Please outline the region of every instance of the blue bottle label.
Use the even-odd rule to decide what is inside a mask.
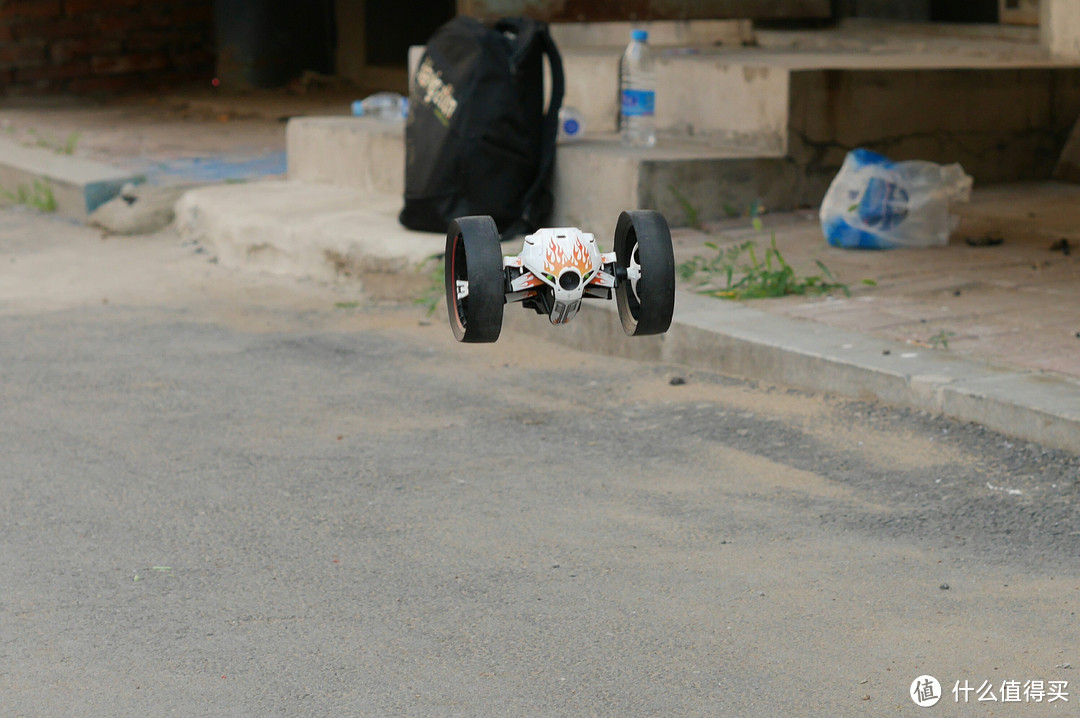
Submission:
[[[621,113],[623,117],[638,116],[653,116],[655,112],[655,92],[650,90],[643,90],[627,89],[622,91],[621,100]]]
[[[906,219],[909,209],[909,193],[897,183],[874,177],[869,180],[857,208],[859,217],[870,227],[883,231],[891,230]]]

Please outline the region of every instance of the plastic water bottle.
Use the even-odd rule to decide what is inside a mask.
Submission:
[[[576,108],[569,106],[564,106],[559,109],[558,117],[559,121],[558,138],[564,141],[575,141],[581,139],[585,130],[585,122],[584,115]]]
[[[373,117],[382,121],[391,122],[399,121],[408,115],[408,99],[397,93],[389,92],[379,92],[363,99],[352,102],[352,112],[354,116]]]
[[[631,40],[620,61],[620,131],[623,144],[632,147],[654,147],[656,142],[655,121],[655,98],[656,82],[655,63],[651,50],[647,44],[648,32],[636,29],[631,31]]]

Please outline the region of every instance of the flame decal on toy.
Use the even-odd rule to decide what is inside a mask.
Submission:
[[[550,242],[545,257],[545,267],[544,271],[556,276],[563,270],[571,267],[577,269],[580,274],[584,275],[590,271],[592,267],[587,249],[579,238],[575,243],[570,257],[557,242]]]

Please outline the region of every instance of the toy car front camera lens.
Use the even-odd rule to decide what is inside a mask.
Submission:
[[[562,274],[559,279],[559,284],[563,289],[568,291],[576,289],[579,285],[581,280],[580,277],[576,272],[569,271]]]

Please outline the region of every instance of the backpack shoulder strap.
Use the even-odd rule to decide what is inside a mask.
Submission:
[[[506,240],[535,230],[551,211],[551,178],[555,160],[558,125],[558,114],[565,93],[565,79],[561,57],[546,23],[523,18],[501,20],[496,26],[496,30],[516,32],[523,41],[518,43],[511,58],[512,66],[516,68],[529,52],[534,42],[539,42],[543,54],[547,56],[550,67],[552,84],[547,110],[543,118],[541,156],[537,178],[524,196],[522,217],[507,229],[502,235],[502,239]]]

